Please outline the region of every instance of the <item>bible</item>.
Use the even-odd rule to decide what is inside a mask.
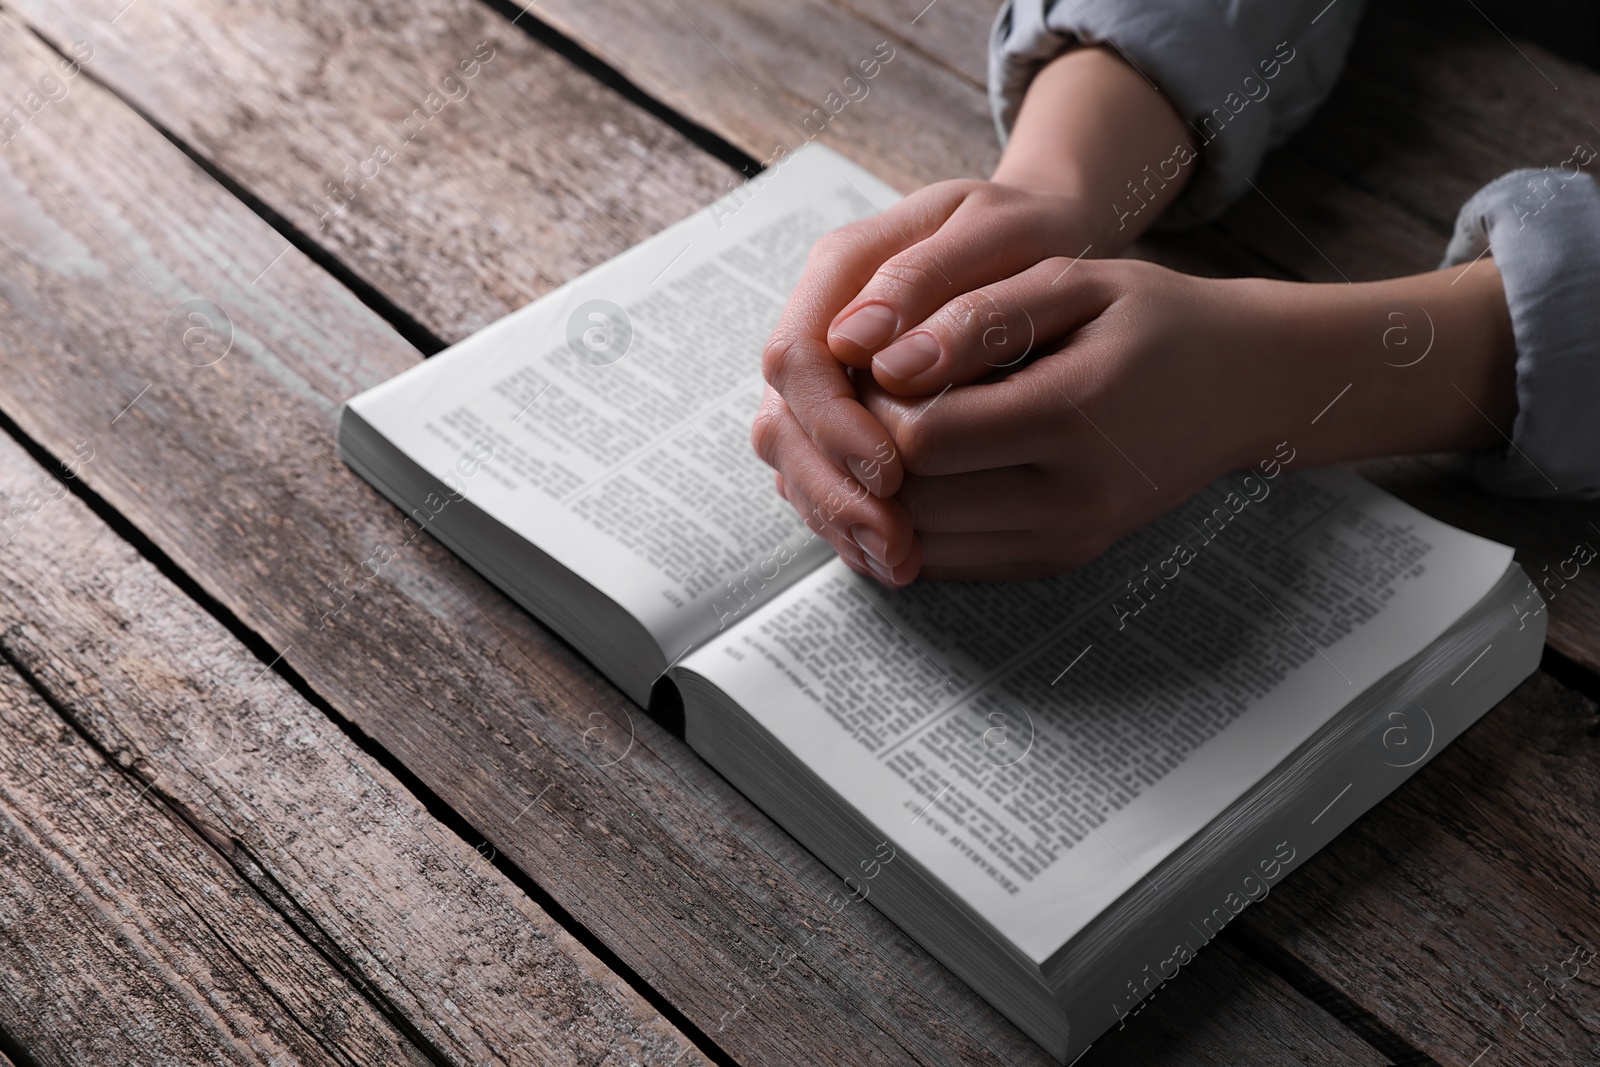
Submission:
[[[1538,666],[1546,626],[1542,602],[1506,547],[1437,522],[1343,469],[1294,470],[1292,440],[1252,468],[1226,476],[1076,572],[1045,580],[992,584],[915,583],[893,592],[851,573],[779,496],[747,437],[764,388],[758,357],[817,237],[895,202],[891,188],[828,149],[811,144],[698,213],[346,404],[338,428],[342,458],[404,512],[575,647],[637,703],[675,693],[688,745],[842,878],[816,917],[869,901],[1064,1064],[1073,1061],[1109,1028],[1122,1026],[1223,928],[1481,716]]]

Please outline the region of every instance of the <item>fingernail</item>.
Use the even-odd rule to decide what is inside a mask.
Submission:
[[[851,472],[866,489],[875,495],[880,495],[882,488],[882,463],[876,460],[865,459],[857,455],[850,455],[845,458],[847,466]]]
[[[870,527],[858,524],[851,527],[849,532],[852,539],[868,557],[881,563],[887,564],[887,551],[888,545],[886,539]]]
[[[893,310],[883,304],[869,304],[860,308],[846,318],[830,331],[830,336],[838,336],[868,351],[877,349],[890,340],[897,322],[897,315]]]
[[[886,585],[896,585],[891,568],[868,555],[865,560],[867,565]]]
[[[934,366],[941,356],[941,347],[937,339],[928,333],[920,332],[902,337],[877,354],[873,360],[874,368],[895,379],[903,381],[912,378]]]

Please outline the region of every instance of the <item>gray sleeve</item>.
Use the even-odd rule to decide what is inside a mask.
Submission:
[[[1481,189],[1461,209],[1442,267],[1471,262],[1491,252],[1502,277],[1516,344],[1516,390],[1519,407],[1507,446],[1475,456],[1474,473],[1481,486],[1505,496],[1590,499],[1600,497],[1600,187],[1578,168],[1596,159],[1594,150],[1582,145],[1560,167],[1510,172]]]
[[[1180,160],[1182,154],[1151,162],[1151,170],[1172,179],[1183,165],[1199,167],[1164,223],[1189,225],[1214,217],[1247,189],[1266,152],[1296,132],[1333,88],[1360,17],[1362,0],[1006,0],[992,27],[989,55],[989,94],[999,136],[1004,143],[1030,81],[1046,63],[1074,44],[1109,44],[1165,94],[1192,129],[1201,154],[1198,161]]]

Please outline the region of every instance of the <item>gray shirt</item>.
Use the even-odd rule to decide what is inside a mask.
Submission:
[[[1168,226],[1192,224],[1214,217],[1247,190],[1265,154],[1301,127],[1332,90],[1361,16],[1361,0],[1007,0],[995,20],[990,41],[989,93],[999,135],[1004,142],[1029,82],[1046,63],[1073,44],[1109,45],[1162,91],[1190,126],[1202,151],[1199,168],[1161,223]],[[1519,407],[1509,445],[1474,457],[1476,477],[1490,491],[1521,497],[1600,498],[1600,299],[1600,189],[1589,176],[1565,166],[1508,173],[1477,192],[1461,210],[1442,267],[1469,262],[1488,249],[1502,275],[1517,347],[1516,384]]]

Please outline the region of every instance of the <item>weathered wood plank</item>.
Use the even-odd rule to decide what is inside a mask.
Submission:
[[[1306,254],[1310,254],[1310,250],[1308,250],[1307,249]],[[1359,213],[1351,213],[1353,214],[1357,214],[1357,217]],[[1346,264],[1349,262],[1346,258]],[[1338,229],[1338,227],[1334,227],[1334,229]],[[1268,219],[1266,220],[1270,222],[1270,219]],[[1318,243],[1318,246],[1320,246],[1320,243]],[[1277,200],[1277,198],[1274,199]],[[1342,260],[1342,255],[1341,258]]]
[[[982,87],[986,84],[989,35],[999,4],[918,0],[843,0],[841,5],[852,9],[887,33],[921,51],[973,84]]]
[[[249,280],[283,248],[276,237],[101,93],[84,88],[49,118],[54,125],[36,151],[0,156],[0,222],[34,257],[0,274],[0,292],[15,311],[0,399],[25,431],[60,452],[88,435],[105,444],[81,477],[271,643],[313,688],[403,760],[617,952],[735,1055],[762,1062],[1040,1062],[1040,1052],[871,909],[847,909],[778,980],[760,980],[760,961],[814,925],[835,879],[669,736],[634,710],[566,649],[425,538],[404,546],[390,510],[331,459],[332,417],[339,399],[412,363],[415,354],[292,250],[258,281]],[[1313,1007],[1252,971],[1264,999],[1233,1009],[1246,1016],[1282,1013],[1300,1023],[1257,1049],[1224,1032],[1199,1031],[1184,1040],[1190,1056],[1216,1062],[1281,1062],[1304,1028],[1348,1045],[1344,1059],[1361,1063],[1366,1053]],[[195,280],[231,314],[236,349],[213,368],[191,369],[174,360],[162,332],[170,308],[194,292]],[[321,629],[325,590],[381,544],[400,553]],[[633,742],[600,759],[591,745],[597,720]],[[49,377],[27,375],[29,366],[51,366]],[[1251,984],[1249,968],[1234,975],[1240,989]],[[14,33],[4,46],[28,53]],[[213,485],[229,485],[220,508]]]
[[[279,938],[300,940],[235,871],[253,868],[299,902],[335,877],[343,882],[335,905],[343,912],[373,910],[369,896],[404,878],[406,922],[373,931],[362,915],[341,914],[337,936],[373,950],[385,968],[398,961],[425,975],[465,1018],[482,1027],[492,1018],[505,1027],[493,1052],[506,1062],[558,1062],[546,1046],[535,1061],[513,1018],[501,1016],[451,952],[437,974],[424,962],[433,945],[487,940],[489,957],[538,976],[542,989],[559,983],[559,969],[516,952],[517,933],[480,907],[463,908],[470,927],[440,930],[429,912],[489,893],[471,851],[452,857],[431,838],[420,845],[450,879],[463,879],[430,901],[414,870],[391,869],[365,876],[372,886],[351,890],[366,842],[379,833],[381,861],[408,835],[394,829],[419,813],[340,811],[330,818],[324,798],[331,793],[363,797],[384,783],[340,781],[343,768],[328,768],[327,751],[349,745],[273,677],[257,708],[206,712],[228,703],[229,687],[248,691],[257,662],[75,501],[63,499],[8,545],[0,598],[13,622],[0,647],[59,698],[79,700],[49,736],[23,739],[42,751],[76,728],[118,759],[103,770],[143,793],[152,811],[168,806],[185,814],[161,830],[219,852],[214,876],[233,909],[246,896],[280,926]],[[1167,994],[1142,1013],[1144,1022],[1098,1041],[1092,1063],[1236,1063],[1241,1048],[1330,1064],[1377,1064],[1383,1060],[1253,961],[1225,944],[1190,967],[1182,995]],[[75,953],[64,967],[40,951],[41,941],[58,948],[76,927],[48,939],[30,924],[18,941],[37,968],[10,988],[77,988],[86,973],[119,978],[128,965],[99,959],[90,970]],[[0,458],[11,476],[0,482],[0,502],[12,507],[49,476],[1,437]],[[344,987],[331,1010],[322,998],[312,1022],[344,1034],[357,992]],[[38,902],[44,881],[29,864],[17,863],[10,899]],[[66,1035],[44,1028],[27,1033],[31,1051],[51,1050],[83,1029],[79,1022]],[[309,773],[259,765],[286,750],[315,757]],[[122,1031],[104,1035],[121,1051],[164,1052]],[[210,951],[239,955],[240,921]],[[551,1019],[547,1008],[538,1020],[570,1033],[576,1027],[570,1018]],[[49,726],[53,712],[29,692],[38,722]],[[0,710],[14,672],[0,666]],[[307,814],[280,811],[286,796],[298,798]],[[72,1046],[76,1055],[104,1055],[99,1046]],[[32,797],[26,813],[37,816],[44,802]],[[105,1009],[127,1014],[133,1009],[122,1000]],[[65,785],[69,797],[86,786],[75,780]],[[202,883],[198,892],[216,898],[218,891]],[[137,891],[122,885],[113,902]]]
[[[0,663],[0,1026],[39,1063],[131,1062],[213,1064],[279,1061],[280,1057],[308,1063],[427,1062],[423,1054],[231,869],[206,839],[165,810],[133,767],[115,765],[84,741],[8,664]]]
[[[1581,965],[1585,956],[1600,952],[1600,886],[1593,860],[1600,842],[1593,815],[1600,805],[1600,743],[1595,704],[1538,673],[1377,809],[1361,820],[1263,902],[1242,914],[1239,927],[1311,975],[1435,1061],[1452,1066],[1596,1062],[1600,1045],[1600,961]]]
[[[579,270],[604,261],[724,192],[734,173],[662,123],[634,107],[485,7],[467,0],[429,0],[420,4],[316,4],[287,0],[225,5],[106,2],[55,4],[42,0],[25,12],[69,55],[80,41],[93,53],[86,69],[106,79],[227,175],[244,183],[294,227],[361,272],[361,278],[435,334],[456,339],[528,302]],[[203,71],[205,78],[173,77],[175,71]]]
[[[898,0],[878,0],[867,19],[845,1],[810,0],[774,9],[748,0],[695,0],[665,4],[623,4],[618,0],[548,0],[536,14],[573,37],[651,92],[761,160],[770,157],[775,143],[794,148],[815,135],[906,190],[942,178],[988,174],[999,152],[979,73],[988,24],[969,12],[923,37],[915,11],[897,20]],[[1358,280],[1436,264],[1441,249],[1436,235],[1408,215],[1337,180],[1285,158],[1278,160],[1257,180],[1263,195],[1245,200],[1223,220],[1216,234],[1312,280]],[[842,76],[885,34],[897,52],[876,76],[865,99],[844,105],[836,117],[805,123],[828,99]],[[977,34],[971,46],[957,41],[957,32]]]
[[[1482,12],[1469,5],[1431,0],[1408,0],[1399,4],[1369,5],[1339,88],[1321,112],[1311,133],[1298,139],[1297,149],[1321,166],[1400,206],[1445,236],[1453,226],[1458,206],[1482,185],[1514,167],[1558,167],[1580,143],[1600,148],[1600,135],[1592,124],[1600,107],[1600,79],[1593,70],[1561,58],[1525,39],[1508,40]]]
[[[690,1041],[461,839],[437,823],[406,789],[103,523],[9,438],[0,434],[0,513],[11,516],[0,536],[0,655],[27,673],[58,706],[9,743],[38,749],[14,758],[53,779],[12,803],[18,828],[4,843],[6,921],[18,967],[0,978],[0,997],[13,997],[0,1026],[25,1039],[29,1050],[72,1049],[81,1061],[122,1061],[92,1042],[124,1041],[146,1061],[201,1062],[177,1047],[162,1056],[123,1023],[160,1001],[159,989],[187,980],[159,1031],[193,1043],[225,1045],[184,1021],[211,984],[226,990],[245,980],[220,970],[190,974],[188,957],[241,959],[292,1012],[289,1022],[257,1028],[290,1035],[265,1048],[300,1052],[302,1029],[332,1050],[305,1054],[361,1062],[406,1062],[414,1035],[421,1058],[474,1063],[703,1063]],[[198,914],[209,937],[181,950],[173,938],[188,911]],[[81,945],[70,930],[97,915],[107,930]],[[113,760],[80,784],[59,769],[106,762]],[[94,813],[65,813],[76,791],[96,798]],[[118,919],[132,922],[137,945],[119,950]],[[73,910],[43,916],[59,893],[77,900]],[[131,857],[132,874],[122,865],[80,873],[117,855]],[[190,857],[168,871],[158,860],[173,848]],[[210,848],[209,868],[190,854]],[[124,828],[124,808],[139,816]]]
[[[1137,1016],[1100,1038],[1078,1063],[1083,1067],[1120,1067],[1129,1063],[1152,1067],[1232,1067],[1244,1063],[1387,1064],[1389,1060],[1358,1040],[1326,1011],[1314,1010],[1281,979],[1225,941],[1209,946],[1172,984],[1159,990]]]
[[[870,167],[883,179],[907,192],[939,178],[988,175],[999,155],[986,99],[979,86],[920,48],[909,47],[896,19],[867,20],[843,3],[803,0],[774,5],[752,0],[697,0],[630,4],[614,0],[546,0],[533,15],[569,35],[655,97],[763,161],[817,138]],[[846,76],[862,80],[861,64],[886,57],[853,101],[847,95]]]

